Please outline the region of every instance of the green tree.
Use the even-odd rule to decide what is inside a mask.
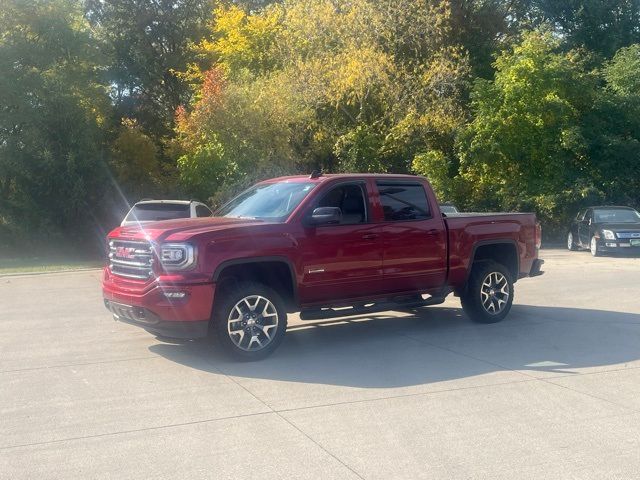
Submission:
[[[565,46],[569,49],[579,47],[583,47],[600,55],[603,59],[611,57],[618,49],[640,41],[640,0],[532,0],[528,15],[538,22],[550,23],[559,36],[565,40]]]
[[[129,119],[123,119],[122,124],[113,143],[110,162],[115,172],[121,189],[135,200],[159,190],[159,184],[162,178],[161,166],[159,160],[157,147],[151,138],[144,133],[136,121]]]
[[[94,225],[94,215],[100,215],[101,196],[109,183],[107,179],[105,133],[110,115],[109,99],[99,77],[100,51],[78,3],[70,0],[6,0],[0,12],[0,90],[0,223],[11,236],[25,238],[29,231],[44,239],[51,234],[58,235],[65,231],[79,233],[90,231]]]
[[[560,226],[567,209],[572,207],[570,200],[577,201],[583,184],[589,184],[594,167],[587,151],[582,124],[582,115],[590,109],[596,95],[597,79],[585,69],[578,55],[561,53],[559,41],[550,33],[544,30],[525,33],[521,42],[497,58],[495,81],[477,80],[472,97],[474,118],[460,138],[459,150],[462,161],[462,176],[473,188],[472,203],[486,208],[519,209],[535,209],[549,222],[552,218],[557,222],[552,228]]]
[[[635,44],[625,48],[622,48],[615,54],[610,62],[605,67],[604,72],[606,80],[613,91],[623,96],[632,97],[640,96],[640,44]]]
[[[86,15],[98,34],[105,52],[110,58],[107,68],[108,77],[112,88],[111,94],[115,104],[115,118],[131,118],[136,120],[144,132],[149,135],[161,148],[163,137],[172,135],[174,114],[177,107],[189,101],[190,95],[189,85],[175,73],[184,70],[195,57],[189,47],[192,42],[197,42],[205,32],[205,25],[211,10],[211,0],[86,0]]]
[[[463,46],[468,53],[471,66],[475,75],[487,79],[492,78],[494,72],[493,65],[496,55],[508,48],[516,41],[523,28],[530,26],[529,18],[532,7],[532,0],[451,0],[451,34],[454,42]]]
[[[607,83],[594,102],[594,108],[583,120],[585,135],[588,140],[588,155],[597,161],[597,168],[593,173],[598,187],[610,201],[640,206],[640,44],[620,49],[603,68],[603,75]]]

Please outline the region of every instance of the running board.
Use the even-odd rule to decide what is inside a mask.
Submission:
[[[375,303],[371,303],[359,306],[335,307],[302,310],[299,315],[301,320],[317,320],[359,315],[387,311],[411,309],[440,304],[444,302],[446,297],[430,297],[426,300],[401,302],[387,301]]]

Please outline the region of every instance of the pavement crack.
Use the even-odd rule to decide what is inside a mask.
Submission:
[[[136,429],[124,430],[113,432],[109,432],[91,435],[72,437],[40,442],[35,442],[23,444],[4,446],[0,446],[0,451],[8,450],[26,447],[45,445],[90,439],[114,436],[125,434],[166,429],[185,426],[216,422],[221,421],[264,415],[268,415],[275,412],[258,412],[256,413],[244,414],[185,422],[148,427]]]
[[[259,397],[239,382],[233,377],[225,373],[225,372],[214,365],[212,367],[229,380],[241,388],[267,408],[274,414],[297,431],[315,445],[341,465],[352,473],[358,478],[364,480],[364,477],[341,459],[317,441],[291,421],[282,415],[280,411],[275,409],[265,401]]]
[[[34,367],[18,369],[6,370],[0,371],[0,374],[4,374],[20,372],[43,370],[61,368],[106,364],[124,362],[140,360],[145,360],[157,358],[159,357],[156,354],[151,356],[135,357],[120,359],[114,359],[101,361],[80,363],[62,364],[58,365],[44,366]]]

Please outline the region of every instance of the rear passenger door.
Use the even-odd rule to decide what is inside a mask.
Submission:
[[[447,259],[446,231],[442,217],[437,206],[428,200],[427,192],[422,182],[407,180],[377,180],[376,184],[384,216],[382,227],[383,253],[383,279],[385,292],[394,293],[425,290],[442,287],[446,279]]]

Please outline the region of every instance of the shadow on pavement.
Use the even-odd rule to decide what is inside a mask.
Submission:
[[[284,342],[272,356],[259,362],[238,363],[228,359],[205,342],[195,342],[180,344],[157,344],[150,347],[152,352],[175,362],[200,370],[248,378],[348,386],[364,388],[385,388],[425,384],[485,374],[495,371],[518,370],[538,375],[543,372],[572,375],[579,369],[626,364],[640,360],[640,315],[635,314],[583,309],[528,306],[514,306],[508,318],[501,323],[490,325],[475,324],[468,320],[460,309],[429,307],[403,317],[380,315],[294,325],[288,329]]]

